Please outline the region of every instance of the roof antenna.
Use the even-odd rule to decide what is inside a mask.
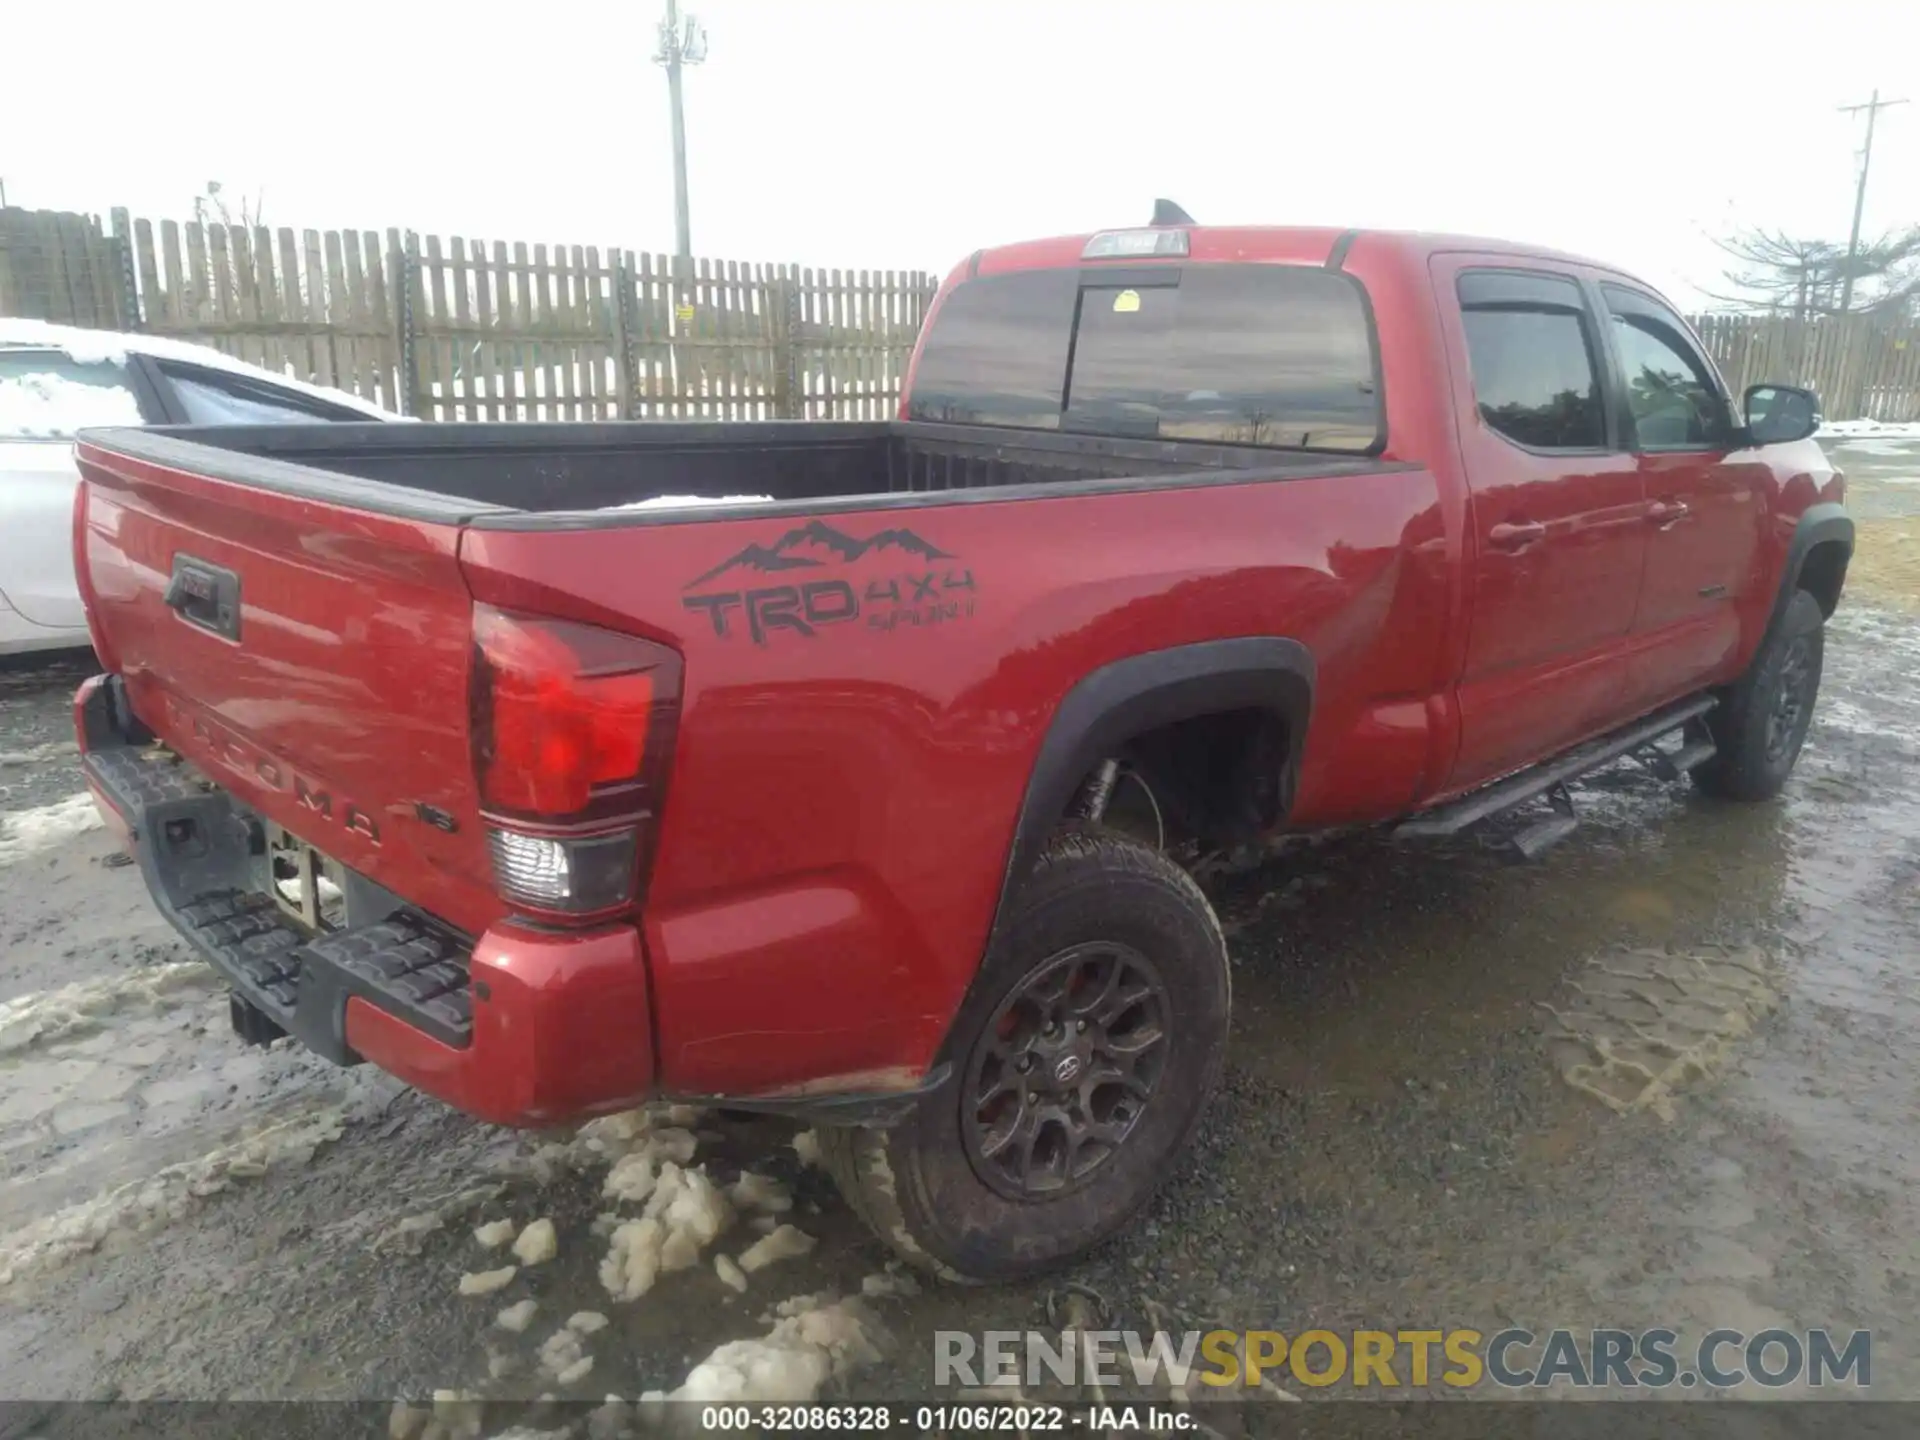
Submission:
[[[1157,227],[1161,226],[1194,225],[1198,223],[1181,207],[1169,199],[1161,198],[1156,200],[1151,225]]]

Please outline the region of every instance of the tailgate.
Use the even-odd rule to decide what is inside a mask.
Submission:
[[[167,465],[121,452],[112,433],[101,432],[77,447],[84,485],[75,510],[75,557],[102,661],[123,676],[134,710],[155,733],[243,801],[320,851],[423,908],[474,934],[501,914],[480,824],[468,732],[472,604],[456,560],[463,513],[480,507],[398,487],[382,487],[407,502],[373,514],[350,503],[355,481],[338,497],[263,489],[218,477],[221,452],[151,436],[123,439],[128,449],[182,455]]]

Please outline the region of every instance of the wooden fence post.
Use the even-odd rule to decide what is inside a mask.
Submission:
[[[778,419],[794,419],[800,416],[800,390],[798,372],[799,295],[788,267],[782,267],[774,283],[773,317],[774,321],[774,416]]]
[[[399,355],[399,396],[401,413],[408,416],[419,414],[418,376],[415,349],[415,319],[416,287],[419,281],[418,238],[416,232],[408,231],[403,245],[392,245],[392,268],[399,278],[394,287],[395,320]]]
[[[133,228],[128,210],[116,207],[110,212],[112,227],[109,243],[112,247],[119,288],[119,329],[138,332],[145,328],[136,277]]]
[[[666,303],[665,334],[669,342],[667,350],[676,401],[675,418],[692,419],[702,415],[699,352],[692,342],[692,324],[695,316],[691,258],[676,253],[668,258],[667,281],[663,288]]]
[[[621,420],[634,419],[638,413],[638,397],[635,382],[635,356],[633,348],[633,278],[628,251],[614,250],[612,269],[614,291],[612,313],[615,376],[617,395],[617,414]]]
[[[1873,327],[1870,318],[1864,315],[1846,316],[1850,332],[1840,353],[1843,369],[1835,387],[1842,407],[1837,413],[1844,416],[1858,416],[1866,414],[1867,367],[1874,340]]]

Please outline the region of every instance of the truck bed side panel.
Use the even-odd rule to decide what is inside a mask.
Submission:
[[[909,1084],[930,1060],[982,954],[1030,768],[1061,697],[1080,677],[1113,660],[1180,644],[1241,636],[1293,636],[1314,652],[1320,678],[1296,816],[1319,823],[1404,809],[1429,761],[1426,709],[1446,621],[1445,554],[1435,482],[1425,470],[1395,467],[1371,473],[834,513],[830,522],[781,517],[572,530],[469,529],[461,557],[475,599],[629,629],[678,646],[686,657],[684,710],[646,914],[663,1087],[672,1092],[772,1091],[820,1077],[855,1077],[870,1086]]]

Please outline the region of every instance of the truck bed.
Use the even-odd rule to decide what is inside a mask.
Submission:
[[[181,785],[117,809],[128,825],[179,843],[148,883],[250,1004],[321,1053],[361,1056],[477,1114],[522,1124],[664,1093],[762,1095],[827,1079],[849,1092],[916,1084],[980,958],[1050,717],[1082,678],[1168,650],[1249,636],[1314,655],[1313,738],[1323,758],[1293,802],[1312,824],[1403,806],[1431,761],[1425,711],[1446,623],[1441,507],[1433,474],[1399,460],[974,427],[874,424],[381,425],[83,432],[75,532],[77,568],[101,665],[116,678],[88,756],[98,794],[137,798],[169,775]],[[526,714],[549,703],[541,675],[591,685],[646,673],[646,717],[605,731],[646,738],[579,797],[505,791],[486,756],[544,733]],[[530,928],[503,888],[506,836],[587,846],[614,824],[636,854],[620,919],[580,930]],[[284,893],[305,874],[333,876],[345,910],[336,935]],[[661,496],[769,496],[759,503],[620,509]],[[1049,769],[1041,808],[1066,804],[1070,762]],[[845,997],[828,1018],[793,1022],[828,992]],[[179,757],[178,772],[153,770],[151,736]]]
[[[529,515],[570,526],[626,519],[715,517],[716,507],[635,511],[630,508],[669,496],[756,497],[761,504],[831,508],[837,504],[870,505],[876,498],[991,491],[996,499],[1053,485],[1098,490],[1181,483],[1248,481],[1379,469],[1378,460],[1183,441],[1150,441],[984,427],[877,421],[873,422],[658,422],[182,427],[92,432],[113,450],[172,468],[302,497],[440,522],[491,521],[522,529]]]

